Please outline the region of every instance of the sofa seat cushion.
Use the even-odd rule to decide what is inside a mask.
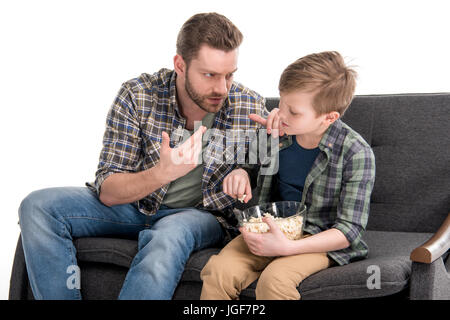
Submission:
[[[303,281],[298,289],[303,299],[349,299],[379,297],[395,294],[407,288],[411,270],[410,254],[413,249],[427,241],[433,234],[427,233],[392,232],[379,231],[366,231],[363,237],[369,247],[369,258],[343,266],[335,266],[312,275]],[[120,266],[129,268],[132,260],[137,251],[137,241],[128,239],[96,238],[81,238],[74,241],[76,246],[78,259],[87,262],[110,263]],[[180,284],[198,282],[201,286],[200,272],[211,256],[219,252],[220,248],[210,248],[193,253],[187,263]],[[255,299],[255,293],[256,281],[240,294],[242,299]],[[375,278],[374,272],[379,271],[380,279],[380,288],[369,289],[367,284],[369,278]],[[192,300],[200,297],[191,297]]]
[[[77,253],[77,259],[80,261],[102,263],[108,263],[123,267],[129,268],[134,257],[137,253],[138,249],[138,244],[137,240],[105,237],[87,237],[83,238],[74,239],[74,243]]]
[[[122,267],[129,268],[135,255],[137,254],[138,246],[137,240],[129,239],[102,237],[86,237],[74,239],[74,243],[77,253],[77,258],[79,261],[93,263],[102,263],[113,264]],[[200,281],[200,272],[209,259],[211,255],[216,254],[220,251],[220,248],[207,248],[193,253],[189,259],[186,265],[182,280],[193,281]]]

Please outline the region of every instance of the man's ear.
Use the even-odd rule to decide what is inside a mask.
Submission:
[[[338,112],[334,111],[329,113],[328,113],[325,118],[326,123],[329,125],[330,125],[340,118],[340,114]]]
[[[174,60],[174,69],[178,76],[181,76],[185,74],[186,70],[186,64],[184,60],[181,55],[177,54],[174,57],[173,62]]]

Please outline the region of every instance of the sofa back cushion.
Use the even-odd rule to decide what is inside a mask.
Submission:
[[[373,149],[376,160],[376,178],[371,200],[370,214],[367,229],[385,231],[428,232],[435,232],[450,212],[450,93],[436,94],[372,95],[356,96],[342,118],[344,122],[361,134]],[[270,110],[278,105],[278,98],[267,98],[267,108]]]

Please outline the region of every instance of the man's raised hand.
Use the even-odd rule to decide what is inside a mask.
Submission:
[[[206,131],[206,127],[201,126],[191,137],[178,147],[174,148],[170,148],[170,137],[166,132],[162,132],[162,140],[160,152],[160,160],[157,166],[162,178],[168,183],[176,179],[185,175],[196,167],[198,164],[199,155],[202,150],[202,136]]]

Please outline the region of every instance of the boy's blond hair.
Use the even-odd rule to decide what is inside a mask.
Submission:
[[[336,110],[342,116],[352,101],[356,85],[356,81],[357,73],[345,64],[343,57],[337,51],[327,51],[308,55],[297,60],[288,66],[282,73],[279,83],[279,89],[280,93],[290,93],[296,91],[316,92],[313,102],[313,107],[318,115],[325,114]]]

